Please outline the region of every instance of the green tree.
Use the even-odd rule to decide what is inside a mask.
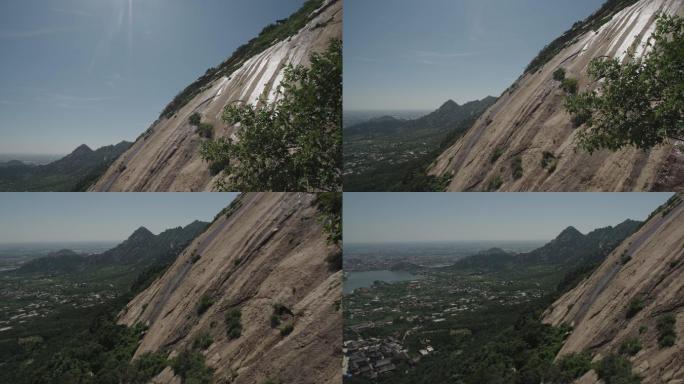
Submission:
[[[566,109],[573,114],[576,125],[584,124],[578,133],[578,146],[590,152],[601,149],[617,150],[627,146],[643,149],[651,148],[669,139],[682,139],[684,135],[684,18],[664,15],[659,17],[655,31],[647,44],[651,52],[643,58],[636,58],[631,54],[626,62],[622,63],[617,59],[598,58],[592,61],[588,71],[591,78],[600,84],[598,89],[567,96],[565,104]]]
[[[341,189],[342,147],[342,46],[340,40],[332,40],[325,52],[310,55],[310,68],[302,66],[290,66],[286,69],[277,101],[272,106],[261,102],[258,106],[246,105],[231,105],[225,108],[223,119],[230,124],[241,124],[236,140],[221,138],[203,143],[200,152],[203,158],[210,162],[213,172],[225,171],[228,178],[217,184],[218,189],[250,191],[259,190],[294,191],[335,191]]]
[[[195,112],[189,117],[189,121],[190,125],[195,126],[199,126],[201,122],[201,117],[199,113]]]
[[[241,316],[241,312],[240,308],[233,308],[226,312],[225,316],[226,330],[229,339],[238,339],[241,335],[242,329]]]
[[[557,81],[562,81],[564,80],[566,76],[566,72],[564,68],[558,68],[553,74],[553,79]]]
[[[342,239],[342,193],[331,192],[329,193],[320,193],[316,195],[313,205],[316,207],[319,213],[319,221],[323,224],[323,228],[328,237],[328,242],[331,244],[338,244]]]

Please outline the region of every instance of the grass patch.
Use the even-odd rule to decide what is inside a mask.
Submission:
[[[175,374],[181,377],[183,383],[204,384],[208,384],[211,382],[213,374],[213,370],[206,366],[204,357],[202,353],[196,350],[186,350],[181,351],[179,355],[172,360],[171,366],[173,369]]]
[[[201,116],[199,113],[195,112],[189,118],[189,124],[196,127],[200,125],[201,121]]]
[[[619,349],[619,353],[624,355],[633,356],[637,354],[642,348],[641,341],[637,338],[629,338],[622,343]]]
[[[492,192],[496,191],[503,185],[503,181],[500,175],[497,175],[495,178],[490,181],[487,187],[487,191]]]
[[[665,348],[674,346],[676,339],[676,330],[675,332],[676,319],[675,315],[670,313],[663,316],[659,319],[657,325],[658,341],[660,348]]]
[[[192,344],[192,348],[198,350],[205,350],[210,347],[213,343],[214,341],[210,334],[209,334],[205,332],[204,333],[200,333],[195,339]]]
[[[504,151],[504,149],[502,148],[496,148],[493,154],[492,155],[490,162],[493,164],[503,155]]]
[[[512,174],[514,179],[516,180],[520,179],[523,175],[522,159],[519,157],[517,157],[513,159],[512,164]]]
[[[640,296],[635,296],[630,302],[627,308],[626,315],[625,315],[627,319],[629,319],[633,317],[643,309],[645,305],[643,298]]]
[[[562,68],[558,68],[553,74],[553,79],[556,81],[562,82],[566,77],[566,73],[565,69],[561,67]]]
[[[241,317],[241,310],[238,308],[233,308],[226,313],[225,318],[226,330],[228,338],[231,340],[239,338],[241,335],[242,330]]]
[[[558,372],[555,378],[556,382],[570,382],[582,376],[592,368],[592,360],[591,355],[587,352],[580,353],[574,353],[562,356],[556,363],[556,365]]]
[[[641,381],[639,377],[632,372],[632,364],[627,358],[617,355],[609,355],[604,358],[596,365],[595,370],[599,378],[605,382],[605,384],[639,384]]]
[[[204,313],[215,303],[215,299],[205,294],[200,298],[200,302],[198,304],[196,311],[198,315],[202,315]]]

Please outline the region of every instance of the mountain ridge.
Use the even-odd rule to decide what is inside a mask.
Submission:
[[[169,262],[175,254],[174,250],[183,245],[203,231],[209,223],[196,221],[183,227],[168,228],[157,236],[142,226],[137,229],[126,239],[113,248],[98,254],[91,255],[80,253],[67,249],[51,253],[46,256],[31,260],[12,272],[16,274],[41,273],[68,273],[98,267],[117,265],[118,266],[134,266],[140,269],[156,264]]]
[[[117,144],[104,146],[94,150],[85,144],[80,145],[64,157],[44,165],[34,165],[16,161],[7,162],[0,166],[0,191],[77,191],[85,189],[103,170],[130,147],[133,143],[122,141]]]
[[[638,221],[628,219],[616,225],[595,229],[585,235],[574,227],[570,226],[561,231],[555,238],[538,248],[525,253],[511,253],[499,248],[492,248],[461,259],[448,268],[498,268],[525,265],[556,265],[568,267],[575,267],[583,264],[601,261],[607,254],[606,252],[611,250],[640,227],[642,223]]]

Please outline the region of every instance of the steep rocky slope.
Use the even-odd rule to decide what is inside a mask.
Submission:
[[[321,3],[320,7],[306,16],[306,25],[294,35],[273,43],[260,53],[257,47],[268,36],[267,32],[237,51],[233,56],[217,68],[212,69],[176,97],[146,132],[138,138],[132,147],[114,163],[92,188],[93,191],[195,191],[212,190],[215,176],[210,175],[207,163],[201,159],[198,152],[202,138],[188,122],[189,117],[196,112],[200,114],[203,123],[213,124],[215,137],[231,137],[239,127],[226,125],[221,118],[224,107],[238,102],[255,104],[263,96],[272,102],[276,97],[277,90],[287,64],[307,64],[310,54],[324,50],[332,38],[342,39],[342,0],[314,0],[311,4]],[[259,52],[250,57],[244,57],[245,52]],[[289,25],[278,24],[284,28]]]
[[[591,27],[578,34],[581,23],[550,46],[558,48],[559,53],[552,55],[545,51],[539,58],[551,57],[547,62],[537,59],[529,71],[519,78],[479,120],[465,136],[438,157],[429,170],[429,174],[454,176],[448,190],[557,191],[591,191],[684,190],[684,152],[673,143],[660,146],[648,152],[628,148],[617,152],[602,151],[591,155],[587,152],[575,151],[574,141],[576,132],[563,105],[564,93],[553,78],[553,72],[564,67],[568,77],[578,79],[580,91],[590,86],[586,73],[588,65],[592,59],[603,56],[624,58],[629,50],[634,50],[637,57],[644,54],[643,45],[654,30],[656,15],[661,12],[684,14],[684,0],[641,0],[624,8],[630,2],[611,0],[606,14],[599,13],[592,18]],[[513,176],[518,165],[522,165],[522,176],[517,178]],[[546,156],[546,166],[541,164]]]
[[[341,250],[336,246],[330,245],[318,219],[318,211],[312,204],[315,195],[295,193],[260,193],[242,195],[210,225],[204,233],[195,239],[164,274],[130,302],[120,315],[120,322],[129,326],[139,323],[149,324],[149,328],[136,351],[136,357],[147,351],[167,351],[173,356],[192,345],[194,338],[203,333],[209,333],[214,340],[204,353],[207,365],[215,369],[214,377],[218,383],[264,383],[267,379],[285,383],[341,383],[341,357],[342,317],[339,308],[342,281],[341,272],[335,272],[326,259]],[[290,335],[283,336],[277,327],[270,325],[276,304],[285,306],[292,314],[288,320],[294,327]],[[228,339],[225,319],[227,312],[240,309],[242,329],[239,339]],[[155,378],[155,382],[180,383],[171,368],[167,368]],[[202,297],[210,298],[214,303],[203,311],[197,311]]]
[[[554,325],[567,324],[574,327],[558,356],[574,352],[590,351],[596,360],[610,353],[618,353],[622,343],[631,338],[638,338],[643,349],[631,358],[635,372],[642,376],[642,383],[684,383],[684,204],[676,203],[669,208],[657,213],[636,232],[617,247],[593,274],[559,299],[547,311],[543,321]],[[667,314],[673,314],[676,318],[675,329],[677,336],[674,346],[663,348],[659,346],[657,324]],[[592,370],[578,381],[582,383],[597,383],[596,375]],[[634,302],[642,302],[643,308],[628,314],[628,307],[636,308]]]

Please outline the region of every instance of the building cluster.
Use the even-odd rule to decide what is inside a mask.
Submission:
[[[343,350],[344,354],[344,374],[354,376],[364,376],[368,378],[374,378],[397,369],[393,361],[402,360],[409,361],[408,350],[403,347],[399,341],[392,337],[388,337],[384,339],[373,338],[356,340],[349,340],[344,342]]]

